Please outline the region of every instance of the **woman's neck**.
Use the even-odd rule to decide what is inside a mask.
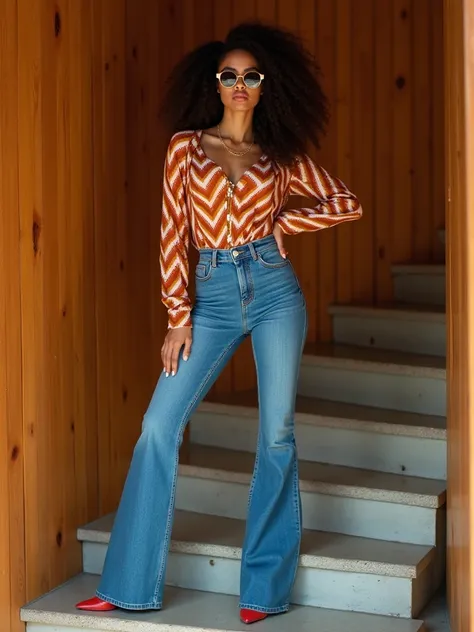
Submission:
[[[225,109],[223,117],[219,125],[221,134],[223,138],[231,139],[233,143],[238,144],[245,142],[253,142],[253,129],[252,125],[253,113],[252,111],[244,112],[235,112]]]

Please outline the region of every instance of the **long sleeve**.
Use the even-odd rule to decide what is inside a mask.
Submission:
[[[290,235],[306,231],[315,231],[330,227],[339,223],[359,219],[362,214],[362,208],[356,196],[350,192],[341,180],[332,176],[322,167],[314,163],[310,157],[305,154],[292,170],[288,194],[303,196],[309,198],[315,198],[317,202],[316,206],[309,208],[291,209],[284,209],[277,215],[276,222],[286,234]]]
[[[191,326],[191,304],[188,293],[189,267],[188,255],[189,243],[189,227],[185,201],[185,193],[181,163],[186,151],[187,141],[182,134],[177,134],[171,139],[166,156],[163,183],[163,196],[160,247],[160,260],[162,301],[168,311],[168,329]]]

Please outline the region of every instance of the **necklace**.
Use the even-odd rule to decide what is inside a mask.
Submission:
[[[237,152],[229,148],[226,144],[224,140],[221,135],[220,129],[220,125],[218,123],[217,128],[217,129],[220,141],[226,150],[231,154],[235,156],[243,156],[249,153],[253,147],[254,146],[254,142],[253,140],[249,147],[245,151],[241,152]]]

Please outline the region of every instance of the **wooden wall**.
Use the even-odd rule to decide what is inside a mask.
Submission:
[[[308,298],[311,319],[310,339],[328,340],[332,334],[326,308],[333,301],[383,302],[391,298],[390,263],[405,260],[435,260],[441,257],[435,230],[444,224],[442,0],[105,0],[0,0],[0,378],[0,441],[4,448],[0,469],[0,621],[12,620],[10,630],[18,630],[17,607],[80,570],[80,548],[76,541],[76,527],[116,507],[144,411],[161,368],[159,355],[167,318],[161,305],[158,261],[162,163],[168,140],[156,115],[165,76],[182,53],[205,40],[224,36],[230,25],[257,16],[297,30],[320,59],[333,109],[331,126],[319,159],[357,191],[366,210],[363,222],[288,240],[288,245]],[[224,373],[213,393],[253,386],[252,362],[247,344]]]
[[[0,135],[0,438],[3,449],[0,464],[0,617],[2,629],[19,630],[18,606],[71,576],[80,568],[80,549],[76,541],[76,526],[97,515],[99,491],[98,482],[96,335],[92,118],[90,73],[92,65],[91,17],[89,0],[59,2],[32,0],[1,0],[0,5],[0,92],[2,97]]]
[[[472,529],[474,514],[473,489],[474,407],[472,394],[474,390],[474,307],[471,289],[474,285],[474,259],[472,245],[474,238],[474,189],[471,175],[474,168],[474,51],[472,47],[472,34],[474,27],[474,7],[471,0],[445,0],[446,75],[447,183],[447,252],[448,274],[447,281],[448,325],[448,476],[449,484],[448,507],[448,595],[452,632],[472,632],[474,628],[474,571]]]

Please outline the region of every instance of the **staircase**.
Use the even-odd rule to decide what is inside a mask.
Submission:
[[[446,429],[445,312],[444,265],[398,265],[393,267],[396,304],[387,307],[333,306],[334,345],[307,345],[302,361],[296,419],[304,529],[300,562],[290,612],[256,624],[259,631],[332,632],[418,632],[424,629],[418,616],[443,580],[445,571]],[[247,505],[248,488],[252,472],[258,420],[257,393],[250,392],[229,397],[219,403],[204,402],[192,419],[190,463],[180,466],[175,521],[167,575],[166,608],[161,612],[135,612],[87,613],[74,610],[74,603],[93,595],[101,573],[114,516],[109,515],[77,530],[83,549],[83,573],[22,609],[21,616],[30,632],[136,632],[235,632],[249,629],[238,620],[239,571]]]

